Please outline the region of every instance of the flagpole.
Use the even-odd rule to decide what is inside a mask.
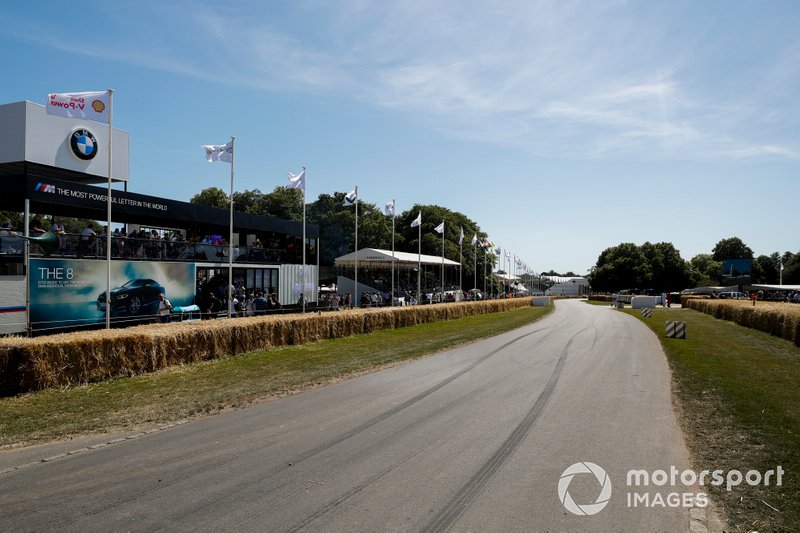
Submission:
[[[477,247],[478,243],[477,238],[473,244],[474,258],[474,264],[473,268],[474,272],[474,289],[477,289]]]
[[[356,194],[355,203],[355,277],[354,279],[355,283],[355,287],[354,291],[355,295],[355,301],[354,303],[356,307],[360,307],[360,303],[358,285],[358,216],[358,188],[359,187],[355,186],[355,196]]]
[[[443,220],[442,235],[442,252],[441,275],[441,302],[444,303],[444,257],[445,237],[444,222]]]
[[[234,147],[235,141],[235,136],[231,136],[231,166],[230,189],[230,211],[229,234],[229,254],[228,277],[228,298],[227,302],[228,312],[228,318],[232,318],[231,307],[233,296],[233,281],[232,274],[233,252],[233,215],[234,171],[234,157],[235,151]]]
[[[417,303],[420,304],[421,300],[421,211],[419,216],[420,220],[420,224],[418,226],[418,269],[417,298]]]
[[[486,269],[487,271],[488,254],[485,249],[484,262],[484,295],[486,295],[487,289],[487,276]]]
[[[392,259],[391,274],[392,278],[391,283],[390,306],[394,307],[393,306],[395,290],[395,233],[396,211],[395,198],[392,201]]]
[[[107,214],[106,245],[107,278],[106,297],[106,329],[110,329],[111,303],[111,212],[112,202],[111,198],[112,188],[112,148],[113,130],[112,109],[113,89],[108,89],[109,99],[108,121],[109,127],[108,152]]]
[[[459,289],[460,297],[463,298],[463,243],[464,237],[463,228],[461,228],[461,232],[459,244]]]
[[[306,307],[306,294],[305,296],[306,288],[306,219],[305,182],[302,188],[303,220],[303,231],[302,254],[301,288],[302,300],[302,313],[305,313]],[[306,168],[304,165],[303,169],[303,173],[305,173]]]

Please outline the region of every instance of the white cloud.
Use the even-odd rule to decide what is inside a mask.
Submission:
[[[409,0],[396,2],[355,1],[332,5],[285,5],[264,9],[260,3],[200,8],[181,4],[155,7],[162,20],[114,16],[115,33],[123,36],[102,47],[84,48],[57,30],[42,32],[51,46],[77,54],[88,54],[206,80],[267,90],[333,94],[374,106],[398,109],[448,136],[524,147],[534,152],[593,157],[642,152],[652,157],[798,158],[797,137],[782,129],[788,115],[798,117],[798,97],[793,90],[800,72],[797,38],[748,68],[780,83],[753,84],[762,92],[714,93],[723,86],[714,73],[740,67],[734,58],[692,53],[707,31],[684,29],[684,19],[660,16],[657,8],[588,2],[434,2]],[[777,111],[772,102],[781,102],[784,107]],[[681,16],[693,17],[691,9]]]

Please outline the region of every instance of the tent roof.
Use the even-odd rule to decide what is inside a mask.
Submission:
[[[778,290],[787,291],[800,290],[800,285],[780,285],[758,284],[754,284],[748,287],[755,289],[768,290]]]
[[[391,264],[392,260],[392,251],[372,248],[364,248],[354,252],[341,256],[335,259],[336,266],[350,265],[355,263],[356,257],[360,263],[384,263]],[[442,256],[421,255],[405,252],[394,251],[394,260],[399,264],[416,265],[420,260],[422,264],[431,265],[442,265]],[[444,264],[450,266],[456,266],[460,263],[444,258]]]

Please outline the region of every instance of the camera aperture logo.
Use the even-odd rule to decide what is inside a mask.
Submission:
[[[599,513],[608,503],[611,497],[612,487],[610,478],[603,468],[591,462],[580,462],[570,466],[563,472],[558,484],[558,492],[560,500],[566,509],[575,515],[584,516],[589,516]],[[586,504],[577,504],[568,492],[569,485],[576,474],[593,474],[597,480],[601,487],[600,493],[594,503]]]

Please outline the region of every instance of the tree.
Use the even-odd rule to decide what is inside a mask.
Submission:
[[[268,196],[257,188],[252,190],[246,190],[243,192],[234,192],[233,196],[234,210],[250,214],[259,215],[263,215],[267,212],[268,200]]]
[[[681,258],[680,253],[673,244],[664,242],[653,244],[646,241],[641,247],[642,252],[648,261],[651,272],[648,285],[652,288],[661,291],[682,290],[691,284],[690,269],[686,262]]]
[[[303,192],[299,189],[290,189],[287,187],[278,186],[270,193],[265,196],[266,207],[265,211],[259,214],[286,220],[302,221],[303,207]]]
[[[759,275],[757,277],[754,272],[753,279],[753,283],[766,284],[778,284],[780,278],[779,273],[779,254],[775,251],[771,256],[763,255],[758,256],[755,260],[754,265],[757,264],[758,266]]]
[[[690,274],[692,282],[695,286],[718,286],[721,281],[722,271],[722,263],[713,259],[712,255],[708,254],[698,254],[690,260]]]
[[[784,265],[783,278],[783,284],[797,285],[800,284],[800,252],[794,254],[787,251],[781,257]]]
[[[493,254],[487,254],[480,245],[477,251],[473,249],[472,237],[477,235],[479,244],[486,239],[486,234],[482,232],[477,224],[464,214],[436,205],[415,205],[410,209],[399,214],[396,221],[396,228],[403,244],[398,249],[406,252],[417,253],[420,232],[422,236],[422,254],[442,256],[442,236],[433,229],[443,221],[445,225],[444,240],[444,257],[457,262],[462,259],[462,281],[464,290],[472,289],[475,279],[475,263],[477,263],[477,288],[483,289],[483,280],[484,264],[488,275],[494,267],[496,258]],[[423,214],[421,228],[411,227],[411,223],[419,213]],[[464,231],[463,247],[459,246],[461,227]],[[463,259],[459,255],[459,250],[463,248]]]
[[[605,249],[600,255],[596,264],[589,276],[592,287],[596,290],[610,292],[626,289],[644,288],[651,277],[650,265],[641,249],[633,243],[624,243]]]
[[[739,237],[732,237],[730,238],[720,240],[714,247],[712,251],[712,258],[716,261],[722,261],[728,259],[753,259],[753,252]]]
[[[229,209],[230,207],[228,194],[219,187],[211,187],[202,190],[191,198],[189,203],[225,209]]]
[[[307,207],[307,218],[309,223],[317,224],[320,229],[320,263],[326,265],[332,265],[336,257],[353,252],[355,247],[355,207],[343,207],[345,193],[337,192],[332,195],[328,194],[321,194],[316,201]],[[374,204],[358,200],[359,220],[358,247],[387,249],[391,248],[391,219],[385,216]]]

